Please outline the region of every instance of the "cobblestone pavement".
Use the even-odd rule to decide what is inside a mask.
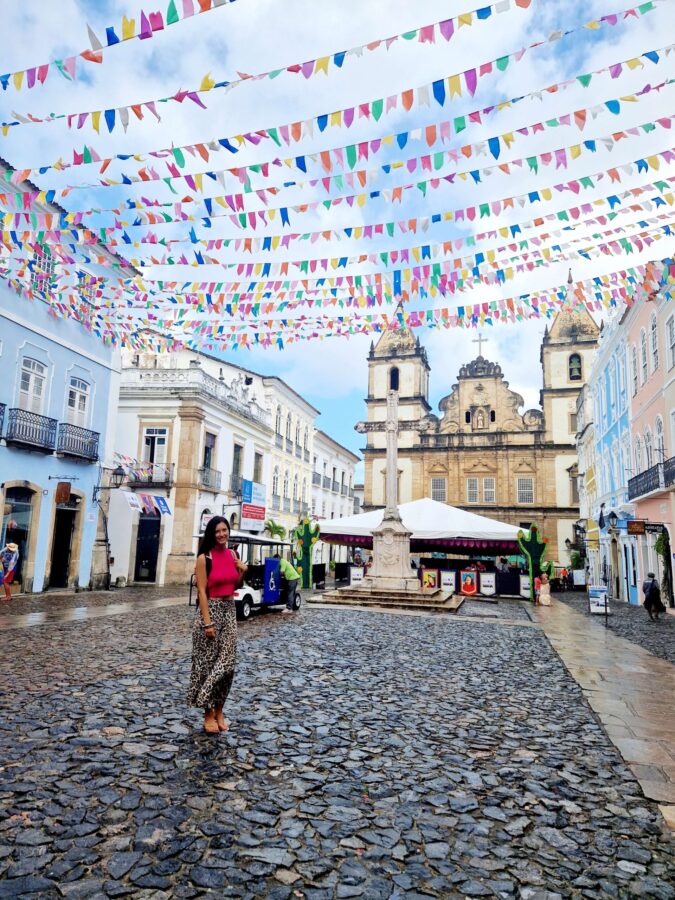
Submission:
[[[158,587],[150,585],[141,587],[135,586],[107,591],[84,591],[74,592],[50,591],[37,594],[22,594],[14,596],[10,602],[0,601],[0,616],[27,614],[37,612],[50,612],[68,609],[87,607],[98,607],[121,603],[132,603],[142,600],[155,600],[170,597],[184,596],[187,604],[189,593],[189,586],[176,586]]]
[[[182,606],[0,632],[0,897],[188,897],[205,895],[278,898],[517,897],[675,897],[672,839],[664,833],[656,805],[645,797],[540,629],[450,617],[402,616],[352,610],[305,609],[293,616],[266,614],[241,625],[238,669],[228,710],[231,732],[215,738],[199,732],[199,713],[183,707],[189,667],[189,626],[193,612]]]
[[[675,664],[675,616],[667,614],[660,616],[658,621],[652,622],[643,607],[622,602],[610,602],[611,613],[608,617],[608,627],[621,637],[638,645],[657,656]],[[577,593],[561,593],[555,595],[557,599],[570,604],[578,611],[590,616],[586,595]],[[596,616],[597,619],[604,622],[604,617]]]

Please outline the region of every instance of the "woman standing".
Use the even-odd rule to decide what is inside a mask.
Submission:
[[[196,567],[196,575],[198,594],[198,611],[193,628],[193,648],[191,677],[188,692],[188,704],[204,709],[204,730],[212,735],[226,730],[230,727],[223,717],[223,708],[233,681],[236,657],[237,637],[236,610],[233,595],[240,578],[248,569],[228,547],[230,530],[227,520],[222,517],[214,517],[208,523],[200,543]]]
[[[539,580],[540,581],[539,592],[539,605],[544,606],[551,606],[551,588],[549,579],[547,573],[542,573]]]

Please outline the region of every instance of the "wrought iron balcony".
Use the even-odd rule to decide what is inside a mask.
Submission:
[[[297,444],[295,446],[295,455],[296,457],[301,459],[302,457],[302,449],[301,445]]]
[[[643,497],[661,490],[665,487],[664,478],[664,465],[660,463],[653,466],[628,480],[628,495],[629,501]]]
[[[174,464],[156,464],[151,462],[141,463],[137,470],[129,469],[128,479],[127,483],[131,488],[146,487],[161,488],[168,489],[172,487],[174,479],[173,475],[174,471]]]
[[[222,482],[222,475],[221,471],[213,469],[209,467],[201,467],[199,470],[199,482],[201,486],[212,491],[220,491]]]
[[[323,476],[322,483],[323,488],[326,489],[330,490],[331,486],[331,481],[330,477],[326,476]]]
[[[55,447],[57,424],[57,420],[21,409],[14,408],[8,411],[8,420],[6,437],[6,443],[47,452],[52,452]]]
[[[272,511],[280,511],[281,505],[281,499],[279,495],[272,494]]]
[[[663,466],[664,468],[664,482],[666,487],[675,484],[675,457],[671,457],[670,459],[666,460]]]
[[[290,498],[283,497],[283,511],[286,512],[290,512],[291,510],[291,502]]]
[[[2,436],[2,432],[4,424],[4,418],[6,406],[5,404],[0,404],[0,437]]]
[[[239,474],[232,473],[230,479],[230,492],[237,495],[241,495],[243,487],[243,476]]]
[[[277,433],[276,435],[275,433],[275,441],[276,447],[282,449],[283,447],[283,435]]]
[[[99,433],[70,424],[62,423],[58,427],[57,453],[94,462],[98,460]]]
[[[292,439],[286,438],[285,445],[286,451],[291,454],[293,453],[294,445]]]
[[[320,473],[314,472],[312,474],[312,484],[315,485],[320,486],[321,484],[321,477]]]

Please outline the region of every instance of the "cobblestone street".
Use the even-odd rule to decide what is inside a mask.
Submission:
[[[498,604],[487,622],[468,606],[464,617],[407,615],[305,607],[295,616],[263,615],[241,625],[237,675],[227,711],[231,732],[214,738],[201,733],[199,712],[183,705],[190,662],[189,628],[194,611],[183,604],[149,609],[129,607],[113,615],[30,625],[8,619],[46,609],[37,597],[3,608],[0,747],[0,897],[188,897],[204,895],[284,898],[503,897],[674,897],[673,845],[656,805],[643,792],[538,625],[520,604]],[[160,599],[153,593],[55,598],[49,614],[78,607]]]

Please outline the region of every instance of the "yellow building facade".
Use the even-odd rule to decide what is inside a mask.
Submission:
[[[385,445],[386,393],[394,368],[399,388],[399,503],[427,497],[522,527],[535,523],[550,542],[549,558],[563,564],[570,562],[568,544],[574,543],[574,523],[579,519],[578,468],[575,443],[577,398],[589,369],[600,330],[588,312],[560,312],[541,344],[541,408],[522,411],[523,397],[510,389],[500,365],[480,356],[460,366],[456,382],[440,403],[440,415],[434,414],[428,401],[430,368],[425,350],[408,330],[386,332],[369,353],[367,418],[355,427],[366,437],[364,509],[385,506]]]

